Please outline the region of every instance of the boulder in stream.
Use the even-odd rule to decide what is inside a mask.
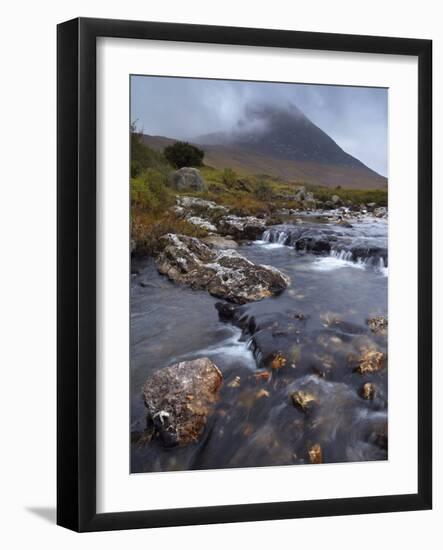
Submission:
[[[217,224],[220,233],[234,237],[235,239],[246,240],[253,240],[262,235],[266,227],[266,220],[251,216],[242,217],[233,215],[229,215],[221,218]]]
[[[157,256],[156,261],[159,272],[166,275],[175,282],[187,285],[195,289],[204,289],[214,296],[239,304],[260,300],[278,293],[285,289],[290,284],[290,279],[277,269],[270,266],[255,264],[233,250],[213,250],[198,239],[182,235],[167,234],[160,238],[161,251]]]
[[[142,390],[145,405],[154,424],[165,444],[173,446],[178,445],[183,446],[196,441],[201,437],[209,417],[212,413],[213,405],[218,399],[223,377],[220,371],[209,358],[201,358],[190,361],[184,361],[159,370],[146,380]]]

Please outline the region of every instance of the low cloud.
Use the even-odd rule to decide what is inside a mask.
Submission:
[[[260,131],[264,123],[260,113],[265,107],[290,108],[293,112],[297,108],[338,143],[343,149],[383,175],[387,175],[387,89],[372,88],[235,81],[139,76],[131,78],[131,119],[137,122],[137,126],[148,134],[191,140],[201,135],[215,132]]]

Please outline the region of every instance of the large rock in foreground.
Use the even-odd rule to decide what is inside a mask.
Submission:
[[[172,184],[177,190],[182,191],[190,190],[195,191],[201,191],[205,189],[205,183],[200,173],[197,169],[189,167],[184,167],[174,172],[171,176],[170,180]]]
[[[162,369],[153,374],[145,383],[142,390],[144,401],[154,425],[167,445],[179,445],[183,446],[196,441],[201,437],[209,417],[212,413],[213,405],[218,399],[223,377],[216,365],[208,358],[200,358],[195,360],[181,362]]]
[[[270,266],[255,264],[233,250],[215,250],[210,248],[198,239],[181,235],[167,234],[160,238],[161,253],[157,256],[156,261],[159,272],[166,275],[173,281],[187,285],[195,289],[205,289],[214,296],[239,304],[260,300],[280,292],[289,285],[290,279],[278,270]]]

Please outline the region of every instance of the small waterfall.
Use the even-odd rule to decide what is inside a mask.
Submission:
[[[352,252],[353,251],[341,249],[343,250],[336,250],[332,249],[330,252],[330,256],[331,256],[339,260],[350,261],[352,261]]]
[[[278,244],[283,245],[287,244],[288,238],[289,240],[290,235],[287,231],[281,230],[272,229],[268,229],[263,233],[262,240],[266,243]]]
[[[265,242],[271,242],[271,230],[269,229],[265,231],[264,232],[261,240]]]
[[[367,268],[372,269],[384,275],[387,275],[387,262],[383,257],[378,255],[358,256],[355,253],[352,249],[332,249],[330,252],[329,257],[338,261],[349,262],[362,269],[366,269]]]
[[[319,260],[318,269],[327,270],[350,266],[360,269],[370,269],[387,276],[387,266],[388,262],[386,244],[383,235],[379,235],[380,229],[377,225],[377,234],[373,235],[367,227],[360,227],[348,228],[332,224],[282,225],[267,228],[263,233],[260,242],[270,248],[282,246],[294,247],[297,251],[323,257],[323,261]]]

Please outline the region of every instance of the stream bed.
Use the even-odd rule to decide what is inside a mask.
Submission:
[[[387,368],[362,374],[356,367],[363,350],[376,350],[387,355],[387,335],[371,332],[366,320],[379,316],[387,317],[387,220],[369,217],[343,227],[314,217],[300,223],[274,226],[267,229],[259,240],[239,245],[238,252],[253,262],[276,267],[291,278],[291,285],[278,296],[240,306],[231,306],[231,318],[223,313],[223,302],[205,292],[177,285],[158,273],[153,258],[134,259],[131,289],[131,473],[142,472],[262,466],[378,460],[387,460]],[[146,411],[141,394],[141,388],[146,379],[157,370],[177,362],[200,357],[209,357],[222,372],[224,380],[219,400],[200,441],[184,447],[166,447],[156,438],[146,437]],[[295,406],[293,396],[298,393],[316,396],[309,406]],[[364,398],[362,388],[369,382],[377,391],[369,398]],[[313,460],[313,449],[321,449],[321,460]],[[285,357],[275,369],[277,357]]]

